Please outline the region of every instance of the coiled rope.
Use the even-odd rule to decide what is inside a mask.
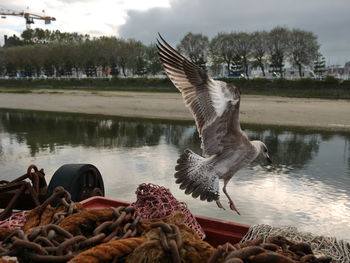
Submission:
[[[331,257],[337,263],[350,263],[350,244],[343,240],[339,240],[334,237],[317,236],[311,233],[298,231],[296,227],[291,226],[275,227],[269,225],[261,224],[260,225],[252,226],[249,230],[245,236],[241,241],[241,243],[253,240],[259,238],[263,238],[264,241],[272,236],[276,236],[280,235],[290,240],[309,243],[315,255],[322,255]]]

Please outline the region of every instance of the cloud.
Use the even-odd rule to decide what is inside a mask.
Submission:
[[[171,43],[176,45],[187,32],[202,33],[210,38],[221,32],[243,31],[250,32],[258,30],[269,30],[276,26],[286,26],[290,28],[298,28],[313,32],[318,36],[321,47],[321,52],[331,60],[343,64],[346,59],[350,60],[350,36],[349,32],[350,18],[350,2],[346,0],[310,0],[306,1],[298,0],[268,0],[262,1],[258,0],[244,1],[219,0],[215,1],[209,0],[171,0],[169,8],[154,8],[144,11],[130,10],[127,14],[126,23],[119,27],[118,31],[121,37],[132,38],[148,43],[154,42],[158,31]]]
[[[45,14],[56,18],[56,21],[49,25],[45,25],[43,21],[36,21],[32,28],[40,28],[52,30],[59,30],[63,32],[77,32],[83,34],[90,34],[94,37],[105,35],[110,36],[118,36],[118,28],[121,24],[125,23],[127,10],[144,10],[156,6],[169,6],[168,0],[149,0],[147,1],[133,0],[72,0],[31,0],[28,11],[34,13],[39,13],[45,9]],[[0,34],[8,33],[4,28],[10,28],[19,35],[25,28],[25,22],[23,18],[17,17],[12,17],[11,21],[0,21]],[[27,2],[23,0],[13,0],[10,2],[4,0],[0,0],[0,8],[10,9],[18,11],[26,10],[27,6]]]
[[[74,3],[84,3],[89,2],[93,2],[96,0],[59,0],[60,2],[65,3],[71,4]]]
[[[349,32],[350,18],[350,0],[310,0],[306,1],[300,0],[252,0],[248,1],[230,0],[139,0],[34,0],[29,2],[22,0],[14,0],[8,1],[0,0],[0,8],[19,10],[25,10],[29,4],[31,12],[39,13],[44,9],[47,16],[54,16],[57,20],[50,25],[45,25],[43,21],[36,21],[32,28],[38,27],[51,30],[59,30],[63,32],[77,32],[83,34],[90,34],[97,37],[102,35],[134,38],[147,44],[155,41],[158,31],[171,43],[176,45],[187,32],[200,33],[212,38],[219,32],[269,30],[278,25],[311,31],[318,35],[321,51],[327,58],[327,62],[343,64],[346,60],[350,60],[350,36]],[[9,17],[5,19],[0,19],[0,43],[2,43],[3,34],[21,33],[25,28],[25,22],[23,18],[17,17]]]
[[[21,0],[14,0],[10,2],[6,0],[0,0],[0,9],[5,9],[5,10],[9,9],[13,9],[18,10],[26,8],[26,6],[23,6]]]

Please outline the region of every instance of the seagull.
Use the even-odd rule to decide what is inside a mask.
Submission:
[[[193,115],[201,141],[202,157],[188,148],[179,156],[175,170],[176,182],[185,193],[195,198],[199,197],[203,201],[215,201],[218,207],[225,209],[220,202],[219,180],[223,180],[223,186],[222,190],[228,199],[230,209],[240,214],[226,189],[228,183],[236,172],[260,156],[265,157],[270,164],[271,162],[266,145],[262,142],[256,140],[250,141],[245,133],[241,128],[239,120],[240,92],[238,88],[231,83],[215,80],[208,75],[206,71],[184,57],[168,44],[159,33],[157,41],[158,54],[164,70],[177,89],[181,92],[184,102]]]

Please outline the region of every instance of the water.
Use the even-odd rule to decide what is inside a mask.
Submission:
[[[258,160],[239,172],[229,183],[228,188],[242,216],[231,211],[218,209],[214,203],[202,202],[184,194],[175,183],[173,178],[174,168],[179,153],[188,147],[200,154],[198,135],[192,122],[173,122],[127,119],[108,117],[51,113],[27,112],[0,110],[0,178],[9,180],[24,174],[28,165],[34,163],[40,168],[44,168],[48,183],[55,170],[65,163],[91,163],[98,167],[104,178],[106,197],[130,201],[135,201],[135,190],[139,184],[146,182],[165,186],[170,189],[178,200],[186,202],[193,213],[224,219],[247,224],[294,225],[300,230],[349,240],[350,204],[350,133],[337,133],[255,126],[243,126],[251,139],[260,139],[266,143],[274,164],[269,166],[262,160]],[[222,203],[227,207],[227,200],[222,195]]]

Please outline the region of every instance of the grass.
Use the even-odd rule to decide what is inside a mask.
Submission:
[[[55,93],[55,90],[86,90],[94,92],[103,91],[125,91],[148,92],[179,92],[168,79],[129,78],[116,78],[114,79],[63,79],[29,80],[23,79],[19,80],[13,79],[6,80],[0,79],[0,92],[19,93],[24,93],[39,92],[44,89],[50,90],[50,93]],[[258,79],[247,80],[243,79],[221,79],[235,85],[240,88],[242,94],[261,95],[290,97],[311,98],[342,99],[350,99],[350,81],[339,82],[338,80],[330,78],[324,81],[308,79],[297,80],[293,80],[278,79],[274,80]]]
[[[32,89],[24,88],[8,88],[0,87],[0,93],[21,93],[25,94],[28,93],[32,93],[33,91]]]

